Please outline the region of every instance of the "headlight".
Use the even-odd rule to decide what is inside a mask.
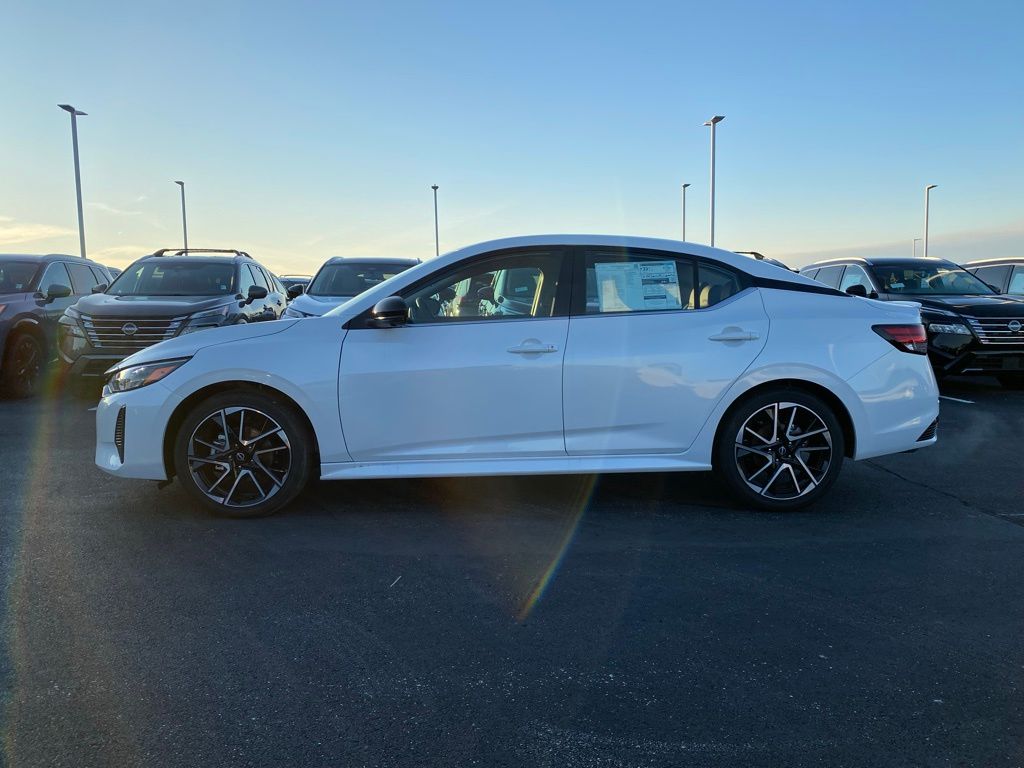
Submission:
[[[285,310],[283,313],[283,317],[298,318],[302,318],[314,316],[310,313],[307,313],[289,306]]]
[[[942,334],[971,335],[971,331],[966,325],[958,323],[929,323],[927,327],[932,334]]]
[[[224,305],[224,306],[194,314],[189,317],[185,324],[179,332],[179,336],[195,331],[216,327],[222,325],[230,309],[230,305]]]
[[[178,359],[169,360],[130,366],[113,371],[110,376],[104,389],[104,396],[111,394],[133,390],[160,381],[185,363],[189,358]]]
[[[70,307],[65,310],[65,315],[70,318],[76,320],[80,320],[81,314],[78,310],[73,307]]]

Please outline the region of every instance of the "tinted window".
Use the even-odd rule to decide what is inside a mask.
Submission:
[[[222,295],[231,293],[234,280],[234,265],[229,262],[213,262],[175,261],[175,257],[164,257],[135,263],[120,274],[107,291],[108,294],[117,295],[181,296]]]
[[[848,265],[843,275],[839,286],[839,290],[844,291],[848,288],[855,285],[862,285],[869,294],[873,289],[869,278],[864,269],[857,265]]]
[[[840,282],[841,276],[844,269],[844,265],[835,265],[821,268],[818,272],[815,278],[818,281],[833,288],[837,288]]]
[[[95,267],[90,267],[98,284],[109,284],[112,280],[112,278],[107,276],[101,268]]]
[[[695,309],[698,298],[694,289],[695,262],[689,258],[643,251],[619,249],[587,251],[584,262],[585,298],[584,313],[589,314]]]
[[[76,294],[82,294],[89,293],[93,287],[102,281],[97,280],[93,271],[88,265],[75,263],[69,263],[67,266],[71,274]]]
[[[697,307],[702,309],[713,306],[729,298],[742,290],[742,285],[737,275],[729,270],[709,265],[701,262],[698,267],[698,289],[696,293]]]
[[[30,289],[34,277],[38,269],[38,264],[34,262],[0,261],[0,293],[7,293],[24,292]]]
[[[410,265],[381,262],[382,263],[359,262],[357,263],[337,263],[324,265],[310,283],[306,291],[310,296],[349,297],[355,296],[407,269]]]
[[[405,295],[410,307],[410,323],[423,323],[539,317],[549,317],[554,314],[561,274],[562,256],[558,253],[540,251],[525,253],[520,251],[487,258],[479,259]]]
[[[67,270],[63,263],[59,262],[54,262],[47,267],[39,284],[39,290],[44,292],[48,291],[51,285],[60,285],[72,290],[72,284]]]
[[[1018,295],[1024,295],[1024,267],[1020,266],[1014,266],[1009,286],[1006,292],[1009,294]]]
[[[981,267],[973,271],[976,277],[994,287],[1001,292],[1006,284],[1011,269],[1011,265],[998,265]]]
[[[816,279],[816,275],[818,274],[819,270],[818,268],[809,269],[801,270],[800,274],[808,277],[811,279]]]
[[[236,292],[247,298],[250,287],[257,285],[247,265],[241,264],[239,267],[239,285]]]
[[[986,284],[964,269],[951,265],[923,263],[898,263],[875,266],[871,269],[885,293],[911,295],[990,295],[994,293]]]
[[[264,287],[269,293],[271,290],[271,285],[262,271],[257,265],[246,265],[251,271],[256,284],[258,286]]]

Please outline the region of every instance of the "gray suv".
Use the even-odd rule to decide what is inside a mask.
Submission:
[[[107,268],[80,257],[59,254],[41,255],[0,254],[0,383],[5,394],[15,397],[29,397],[39,392],[47,365],[57,356],[56,331],[59,319],[68,307],[98,286],[104,286],[112,280]]]

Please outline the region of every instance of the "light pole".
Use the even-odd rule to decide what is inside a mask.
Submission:
[[[80,254],[82,258],[86,258],[86,250],[84,230],[83,207],[80,174],[79,153],[77,127],[77,117],[87,115],[68,104],[61,104],[57,106],[70,114],[72,131],[73,151],[77,204],[78,221],[80,242]]]
[[[934,184],[926,185],[925,192],[925,214],[924,225],[923,248],[923,253],[924,257],[928,257],[929,253],[929,212],[930,190],[938,186]]]
[[[692,184],[684,183],[681,188],[682,194],[682,240],[686,241],[686,189]]]
[[[917,244],[922,238],[913,238],[912,247],[912,256],[916,259],[917,248]]]
[[[174,182],[174,183],[180,187],[181,195],[182,224],[183,228],[184,251],[188,252],[187,227],[185,194],[185,183],[179,180]]]
[[[438,185],[434,184],[432,187],[434,199],[435,238],[435,256],[439,255],[439,240],[438,217],[438,202],[437,197]]]
[[[716,124],[724,120],[724,116],[714,116],[703,124],[711,127],[710,149],[710,245],[713,247],[715,243],[715,159],[716,155],[715,150]]]

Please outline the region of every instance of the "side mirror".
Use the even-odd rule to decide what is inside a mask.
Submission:
[[[294,299],[303,294],[305,290],[304,286],[300,284],[296,284],[289,287],[286,292],[289,300]]]
[[[57,284],[51,284],[46,290],[44,297],[47,303],[60,298],[65,298],[71,295],[71,290],[69,286]]]
[[[379,301],[372,309],[369,325],[376,328],[391,328],[404,326],[407,322],[409,309],[404,299],[398,296],[390,296]]]
[[[868,296],[868,292],[865,286],[861,284],[853,284],[848,287],[845,292],[850,295],[867,298]]]
[[[268,290],[261,286],[254,285],[249,287],[246,303],[252,303],[253,301],[266,298],[268,294]]]
[[[96,294],[100,293],[104,293],[108,287],[108,283],[101,283],[96,285],[91,289],[91,293]]]

